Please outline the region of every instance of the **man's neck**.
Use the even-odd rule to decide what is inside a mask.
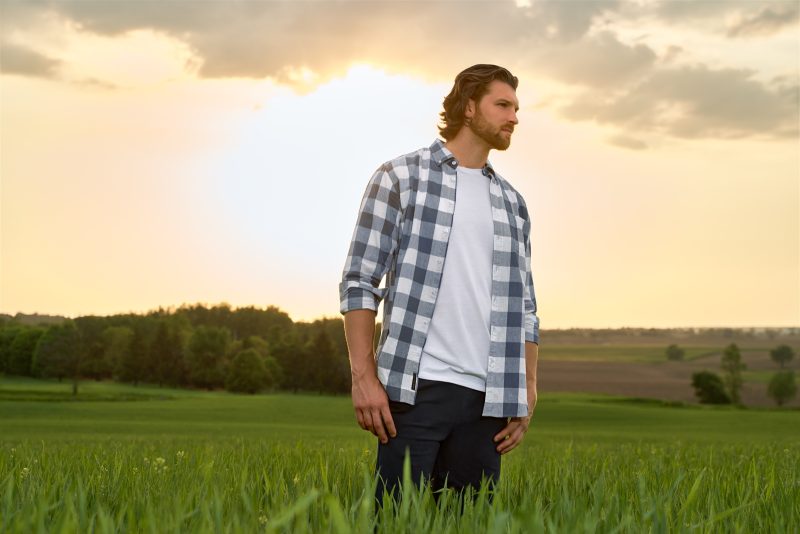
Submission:
[[[490,148],[486,142],[472,133],[468,128],[463,127],[455,137],[444,143],[444,145],[455,157],[461,166],[472,168],[481,168],[487,163]]]

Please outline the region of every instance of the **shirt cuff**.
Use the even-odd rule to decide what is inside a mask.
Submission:
[[[368,289],[361,287],[348,287],[340,296],[340,313],[343,315],[350,311],[358,309],[368,309],[377,312],[380,297],[374,293],[372,288]]]
[[[533,313],[527,313],[525,319],[525,341],[534,343],[539,344],[539,321],[537,316]]]

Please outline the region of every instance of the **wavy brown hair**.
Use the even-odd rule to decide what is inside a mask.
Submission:
[[[496,79],[506,83],[516,90],[518,85],[518,78],[505,68],[496,65],[486,64],[476,64],[460,72],[456,77],[452,90],[445,98],[443,104],[444,109],[440,114],[441,123],[439,127],[440,135],[447,141],[455,137],[465,123],[464,115],[469,99],[474,100],[477,104],[488,90],[488,85]]]

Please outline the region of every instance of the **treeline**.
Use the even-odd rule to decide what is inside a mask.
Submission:
[[[342,318],[319,319],[311,323],[292,321],[288,314],[273,306],[263,309],[248,307],[233,309],[226,304],[209,307],[199,304],[167,310],[161,308],[146,314],[124,314],[109,316],[86,316],[34,325],[27,324],[10,317],[0,317],[0,372],[11,375],[72,380],[75,394],[82,379],[113,380],[135,384],[144,383],[173,387],[220,388],[241,392],[283,390],[327,393],[348,393],[350,389],[350,372]]]

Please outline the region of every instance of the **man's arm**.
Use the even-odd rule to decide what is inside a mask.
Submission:
[[[494,441],[499,443],[497,449],[501,454],[505,454],[517,446],[521,441],[529,426],[537,400],[537,383],[536,378],[538,358],[539,338],[539,320],[536,314],[537,308],[531,265],[531,243],[530,236],[531,226],[529,214],[523,198],[519,196],[521,214],[524,218],[523,232],[525,243],[526,280],[523,287],[525,338],[526,384],[528,411],[527,417],[511,417],[507,426],[495,436]]]
[[[402,217],[399,184],[390,167],[384,164],[372,176],[363,195],[340,286],[340,311],[344,316],[344,323],[351,368],[353,403],[357,420],[362,429],[368,430],[380,438],[382,442],[388,441],[387,433],[393,437],[396,433],[385,390],[378,379],[373,344],[376,312],[386,290],[378,287],[390,267],[391,259],[399,241],[400,222]]]
[[[499,453],[503,454],[507,453],[519,445],[528,429],[537,401],[537,387],[536,376],[538,357],[538,343],[526,342],[525,347],[526,375],[526,385],[528,409],[528,415],[524,417],[513,417],[509,419],[509,423],[494,437],[494,441],[498,444],[496,448]]]
[[[352,381],[352,398],[357,420],[360,427],[373,433],[385,444],[388,440],[387,434],[396,437],[396,431],[389,408],[387,395],[384,388],[378,379],[373,347],[376,312],[368,309],[355,309],[344,314],[344,326],[350,361]]]

